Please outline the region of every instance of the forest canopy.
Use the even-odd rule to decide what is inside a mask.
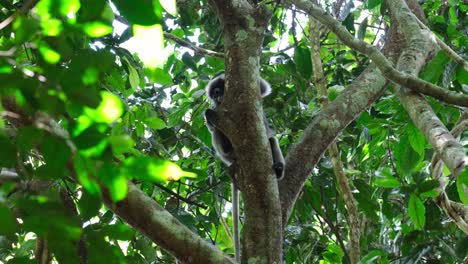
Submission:
[[[468,109],[468,3],[460,0],[153,0],[0,0],[0,263],[289,263],[466,263],[468,259]],[[212,130],[207,128],[206,109],[213,114],[213,126],[228,139],[235,157],[231,167],[224,164],[212,144]],[[217,106],[205,95],[208,82],[223,72],[223,96]],[[284,178],[276,178],[271,141],[276,142],[285,158]],[[258,89],[268,82],[272,93],[262,98]]]

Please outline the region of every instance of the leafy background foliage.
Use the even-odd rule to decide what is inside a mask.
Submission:
[[[178,14],[173,13],[164,1],[41,0],[28,16],[17,12],[30,1],[3,0],[1,4],[0,21],[18,13],[14,21],[0,32],[0,64],[0,97],[15,99],[22,112],[31,116],[40,111],[57,120],[70,136],[76,150],[63,138],[28,123],[14,130],[8,122],[0,121],[0,167],[17,169],[25,184],[7,182],[0,184],[0,259],[7,263],[35,263],[31,258],[38,238],[46,237],[58,263],[76,263],[78,258],[74,244],[85,236],[90,263],[173,263],[174,259],[136,231],[127,226],[102,204],[100,184],[108,188],[115,202],[125,197],[127,180],[131,180],[192,230],[230,254],[234,252],[230,235],[230,181],[221,162],[215,157],[202,115],[208,106],[203,88],[211,77],[224,69],[223,59],[199,54],[163,38],[163,31],[212,51],[223,52],[222,30],[214,14],[205,1],[178,1]],[[433,151],[389,90],[378,102],[348,127],[338,139],[341,153],[364,222],[361,240],[362,262],[394,262],[461,263],[467,256],[468,240],[433,202],[437,185],[429,176],[429,166]],[[320,108],[315,89],[310,87],[312,67],[307,38],[307,24],[284,9],[277,9],[263,44],[262,76],[273,85],[273,92],[264,102],[265,111],[277,134],[285,154]],[[342,243],[347,237],[346,209],[337,188],[329,157],[324,157],[305,186],[285,233],[285,259],[287,263],[340,263],[343,256]],[[367,58],[340,44],[331,32],[322,36],[321,53],[331,101],[370,64]],[[430,28],[458,51],[466,49],[467,6],[461,1],[436,1],[423,1]],[[388,18],[380,0],[369,0],[366,4],[342,10],[342,23],[358,38],[371,42],[379,38],[371,27],[381,27]],[[421,74],[424,79],[458,91],[466,90],[468,74],[439,52]],[[164,41],[165,50],[152,50],[161,56],[168,54],[157,66],[143,64],[142,55],[133,54],[122,45],[133,36],[136,26],[161,26],[154,45]],[[440,118],[450,129],[460,115],[460,110],[432,100],[431,104]],[[78,209],[78,214],[71,214],[60,196],[64,189]],[[450,199],[460,202],[455,183],[451,181],[447,189]],[[33,180],[48,182],[47,188],[39,192],[27,183]],[[327,1],[323,7],[330,10],[332,1]],[[369,14],[365,20],[357,21],[365,12]],[[278,49],[286,41],[288,49]]]

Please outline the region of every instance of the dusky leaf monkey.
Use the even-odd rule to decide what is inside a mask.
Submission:
[[[207,109],[205,113],[205,118],[207,127],[212,135],[212,144],[218,157],[229,167],[235,162],[236,156],[232,144],[225,134],[220,129],[216,127],[217,122],[214,120],[218,117],[213,109]],[[272,167],[274,170],[276,175],[279,180],[283,177],[284,173],[285,161],[277,140],[274,136],[274,132],[270,127],[265,116],[263,116],[263,120],[273,158],[273,163]],[[239,196],[238,189],[236,185],[234,175],[231,175],[233,181],[232,186],[232,211],[233,227],[235,254],[236,261],[240,262],[239,208]],[[211,100],[215,110],[222,102],[225,89],[225,74],[220,74],[212,79],[207,85],[206,90],[207,97]],[[271,92],[271,87],[269,83],[262,78],[260,78],[260,93],[262,98],[268,96]]]
[[[212,144],[218,156],[227,166],[231,166],[235,159],[235,155],[233,147],[230,141],[222,131],[216,127],[214,120],[216,116],[213,109],[206,109],[205,116],[206,124],[212,136]],[[277,140],[274,136],[274,132],[270,127],[264,115],[263,119],[273,158],[273,168],[278,179],[282,179],[284,172],[285,161]],[[220,74],[211,80],[206,87],[206,92],[207,96],[212,102],[215,109],[221,104],[224,94],[225,78],[224,74]],[[260,93],[262,98],[268,96],[271,92],[271,87],[269,83],[262,78],[260,78]]]

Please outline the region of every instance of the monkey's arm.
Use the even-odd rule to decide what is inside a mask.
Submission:
[[[272,153],[273,161],[273,168],[275,171],[278,180],[280,180],[283,178],[284,174],[285,161],[277,139],[275,137],[271,136],[269,139],[269,141]]]

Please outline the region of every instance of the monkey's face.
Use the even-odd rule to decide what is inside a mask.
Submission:
[[[222,98],[224,94],[224,87],[222,86],[216,86],[218,87],[213,87],[211,95],[211,97],[216,104],[217,105],[219,105],[221,102]]]

